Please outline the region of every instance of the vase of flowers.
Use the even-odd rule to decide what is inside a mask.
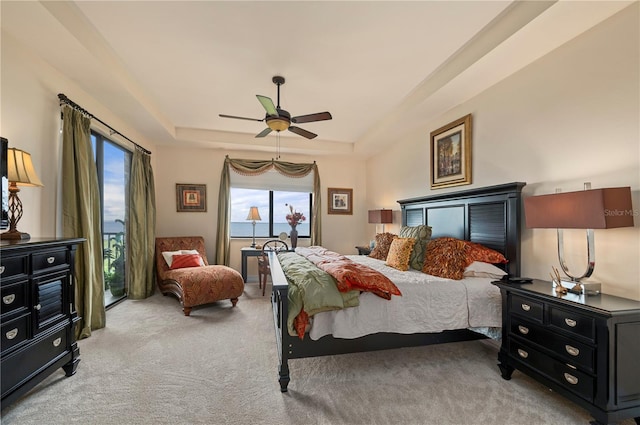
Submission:
[[[294,249],[297,247],[297,241],[298,233],[296,228],[299,223],[306,220],[305,216],[301,213],[296,211],[292,205],[286,204],[289,208],[290,213],[286,215],[286,219],[291,228],[290,234],[291,244],[291,248]]]

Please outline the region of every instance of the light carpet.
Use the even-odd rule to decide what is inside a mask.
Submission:
[[[496,365],[498,348],[495,342],[486,340],[316,358],[290,360],[291,381],[288,393],[281,393],[277,379],[277,355],[269,296],[262,297],[256,284],[249,283],[235,308],[227,301],[193,309],[190,317],[184,316],[176,299],[157,294],[143,301],[127,300],[107,312],[107,327],[93,332],[92,337],[80,341],[81,361],[76,374],[68,379],[60,369],[25,396],[2,411],[2,424],[373,424],[585,424],[592,419],[586,411],[517,371],[510,381],[503,380]]]

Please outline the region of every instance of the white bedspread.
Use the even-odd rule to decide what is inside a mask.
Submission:
[[[381,272],[390,278],[402,292],[403,296],[393,296],[391,300],[386,300],[370,293],[361,293],[359,306],[340,310],[320,313],[313,316],[310,337],[315,340],[327,335],[350,339],[378,332],[389,332],[406,334],[425,332],[440,332],[444,330],[463,329],[473,327],[501,327],[501,297],[499,289],[490,283],[493,279],[485,278],[467,278],[457,281],[435,277],[415,270],[403,272],[385,265],[383,261],[374,259],[367,256],[353,255],[348,258],[371,267]]]

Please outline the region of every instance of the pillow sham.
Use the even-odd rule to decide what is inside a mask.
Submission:
[[[375,245],[369,256],[370,257],[381,260],[386,260],[391,244],[393,240],[397,235],[390,233],[386,232],[377,234],[375,240]]]
[[[496,279],[500,279],[508,273],[492,264],[478,261],[474,261],[464,269],[463,277],[482,277]]]
[[[170,251],[166,251],[162,252],[162,256],[170,269],[172,266],[173,257],[177,255],[193,254],[197,254],[199,257],[200,266],[204,266],[205,264],[198,250],[192,249],[194,250],[184,250]]]
[[[201,267],[201,258],[199,254],[177,254],[172,257],[172,263],[170,267],[173,270],[182,268],[197,267]]]
[[[431,238],[432,231],[431,227],[424,225],[420,225],[416,226],[403,226],[399,233],[399,237],[412,238],[416,240],[410,257],[409,264],[411,268],[421,271],[423,267],[426,253],[426,248],[427,244]]]
[[[485,262],[483,263],[499,264],[499,263],[503,264],[508,262],[504,255],[497,251],[482,245],[481,244],[468,241],[464,241],[466,246],[465,251],[466,251],[467,265],[471,264],[474,261]]]
[[[416,238],[405,238],[397,237],[392,241],[385,264],[402,271],[407,271],[409,267],[410,257],[416,242]]]
[[[437,238],[428,242],[427,247],[424,265],[422,271],[423,272],[430,275],[456,280],[460,280],[463,278],[464,270],[466,266],[465,249],[464,241],[452,238]]]

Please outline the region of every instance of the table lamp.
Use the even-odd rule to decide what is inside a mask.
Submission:
[[[372,224],[382,224],[382,233],[384,233],[385,229],[384,225],[387,223],[392,223],[392,209],[380,209],[376,210],[368,210],[368,222]]]
[[[255,248],[256,245],[255,240],[255,229],[256,221],[261,221],[261,218],[257,206],[251,206],[250,210],[246,219],[246,220],[250,220],[252,221],[253,229],[253,236],[251,248]]]

